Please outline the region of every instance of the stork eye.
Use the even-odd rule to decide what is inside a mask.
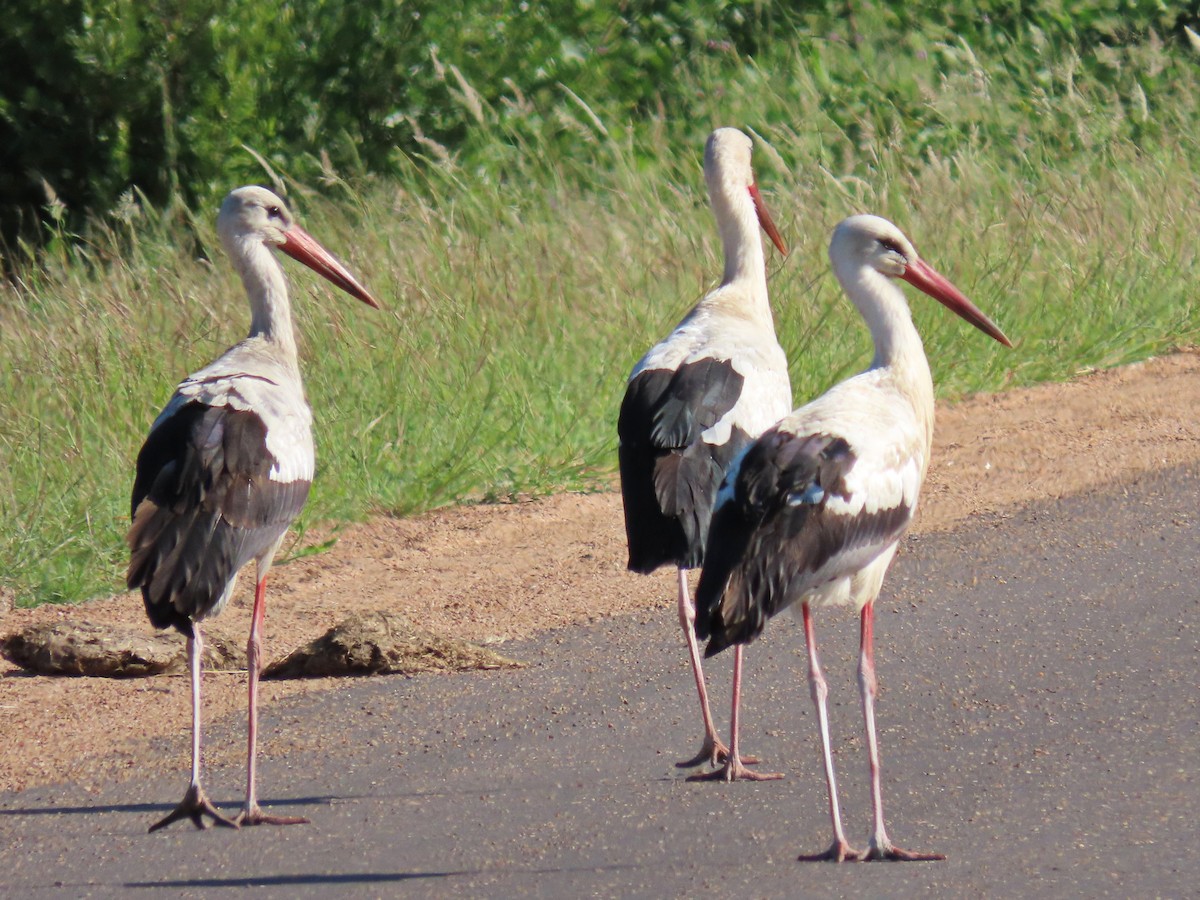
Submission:
[[[897,254],[904,258],[905,254],[896,242],[887,238],[880,238],[878,241],[881,246],[886,250]]]
[[[268,217],[279,219],[283,217],[281,208],[275,204],[267,208]]]

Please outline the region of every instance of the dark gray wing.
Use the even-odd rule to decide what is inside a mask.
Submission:
[[[742,430],[734,428],[729,441],[719,446],[705,443],[700,436],[734,408],[741,396],[744,380],[729,360],[706,358],[682,365],[677,370],[651,369],[639,373],[628,385],[618,420],[620,474],[631,571],[647,573],[667,563],[692,568],[701,564],[715,493],[730,461],[750,439]]]
[[[172,626],[191,636],[193,623],[213,611],[229,583],[241,567],[271,547],[301,511],[311,484],[306,480],[279,482],[269,478],[274,459],[266,446],[266,426],[257,414],[224,406],[214,407],[196,401],[185,404],[153,428],[139,454],[131,504],[132,524],[126,537],[132,553],[126,579],[129,588],[142,590],[148,616],[157,628]]]
[[[905,528],[913,511],[905,504],[869,512],[865,506],[853,516],[829,507],[829,499],[835,496],[850,501],[846,479],[856,462],[855,454],[845,439],[821,434],[797,435],[771,428],[747,452],[736,471],[730,473],[734,493],[716,509],[711,526],[705,564],[697,590],[697,636],[709,640],[705,655],[712,656],[734,643],[749,643],[763,631],[766,620],[792,604],[806,591],[819,586],[818,576],[841,577],[845,573],[821,572],[837,556],[888,545]]]

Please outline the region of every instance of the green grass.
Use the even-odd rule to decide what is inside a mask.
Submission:
[[[1112,82],[1082,79],[1069,52],[999,46],[986,52],[928,38],[920,47],[801,45],[719,72],[684,74],[706,92],[707,118],[678,124],[666,113],[638,122],[607,122],[582,98],[563,97],[554,122],[577,136],[570,153],[511,124],[512,110],[486,109],[472,142],[493,152],[489,165],[414,159],[401,178],[346,181],[331,177],[320,193],[290,184],[306,227],[350,264],[386,307],[369,311],[286,260],[317,431],[318,473],[301,527],[320,521],[352,521],[377,512],[408,514],[450,502],[603,486],[615,469],[615,415],[629,367],[714,281],[722,267],[700,168],[704,133],[720,123],[754,128],[762,140],[755,155],[760,185],[793,251],[786,261],[770,256],[772,297],[798,403],[862,367],[871,355],[867,334],[830,274],[825,251],[831,227],[845,215],[866,210],[886,215],[1016,341],[1008,352],[918,295],[912,301],[942,397],[1066,378],[1085,368],[1117,365],[1198,341],[1200,316],[1192,299],[1200,219],[1199,87],[1189,59],[1130,53]],[[143,209],[137,216],[100,218],[78,250],[65,234],[0,293],[0,578],[22,604],[83,599],[118,589],[127,557],[123,542],[134,458],[150,423],[179,380],[243,336],[248,318],[241,287],[214,241],[212,211],[193,212],[190,226]]]

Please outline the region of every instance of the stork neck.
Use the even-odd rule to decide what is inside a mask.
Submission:
[[[925,425],[927,445],[932,439],[934,396],[932,378],[921,338],[912,320],[911,312],[902,290],[896,282],[871,267],[862,267],[852,279],[843,279],[844,287],[866,322],[872,336],[875,352],[870,369],[886,369],[897,391],[907,398]]]
[[[251,323],[249,336],[261,338],[277,346],[283,359],[296,365],[297,353],[286,280],[282,267],[272,251],[260,241],[246,241],[237,257],[237,267],[249,299],[251,310]]]
[[[754,312],[770,321],[771,317],[766,280],[765,257],[757,215],[748,191],[743,188],[734,192],[734,196],[714,196],[713,207],[722,241],[724,257],[723,287],[736,284],[748,299]]]

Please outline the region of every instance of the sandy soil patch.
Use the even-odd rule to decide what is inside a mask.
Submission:
[[[537,632],[656,606],[674,606],[673,574],[639,577],[624,571],[624,537],[619,495],[613,491],[588,495],[570,494],[515,504],[448,508],[416,519],[380,519],[341,532],[332,551],[273,569],[265,631],[266,658],[277,659],[357,611],[397,611],[429,630],[484,643],[498,643]],[[934,454],[915,529],[922,531],[944,530],[973,515],[1043,498],[1068,495],[1127,480],[1143,472],[1198,460],[1200,451],[1200,352],[1186,352],[1119,369],[1085,375],[1071,382],[971,398],[939,409]],[[67,779],[95,782],[149,764],[147,737],[172,736],[173,759],[154,758],[154,767],[187,767],[189,714],[186,676],[126,680],[31,677],[0,659],[0,791]],[[138,596],[127,594],[74,607],[10,610],[0,597],[0,634],[56,618],[121,623],[149,630]],[[205,681],[205,716],[208,721],[245,707],[245,674],[214,674]],[[245,578],[237,598],[207,629],[244,643],[252,595]],[[333,678],[262,684],[266,705],[303,691],[329,689],[341,682]],[[207,744],[207,762],[237,761],[244,748]]]

